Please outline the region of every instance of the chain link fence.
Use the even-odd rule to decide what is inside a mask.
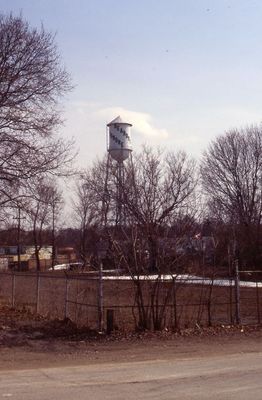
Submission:
[[[61,319],[68,318],[78,326],[84,326],[95,330],[103,328],[109,331],[113,329],[127,330],[136,328],[139,317],[139,311],[136,286],[130,277],[112,277],[104,276],[102,280],[98,277],[85,274],[55,273],[57,272],[43,273],[0,272],[0,301],[13,307],[25,308],[51,319]],[[155,300],[153,312],[163,312],[163,326],[169,329],[180,329],[195,326],[208,326],[220,324],[260,324],[262,316],[262,282],[256,282],[240,282],[233,279],[221,280],[196,277],[187,277],[173,276],[169,279],[159,281],[157,296]],[[152,297],[153,279],[148,277],[140,282],[143,294],[145,310],[152,308]]]

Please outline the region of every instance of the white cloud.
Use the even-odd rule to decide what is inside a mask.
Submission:
[[[153,138],[166,139],[169,135],[167,130],[158,128],[154,125],[152,116],[150,114],[141,112],[131,111],[121,107],[106,107],[108,108],[103,108],[97,111],[96,115],[105,119],[107,123],[119,115],[120,115],[123,120],[125,120],[133,125],[133,130],[143,136],[147,138]]]

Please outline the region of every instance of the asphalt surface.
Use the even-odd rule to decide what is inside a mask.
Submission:
[[[163,400],[174,399],[184,400],[189,399],[236,400],[262,400],[262,352],[251,353],[217,356],[208,356],[196,358],[187,358],[176,360],[159,360],[98,364],[85,366],[50,368],[45,368],[30,370],[2,371],[0,378],[0,399],[9,398],[17,400],[67,400],[72,399],[83,400],[89,399],[100,400],[159,399]]]

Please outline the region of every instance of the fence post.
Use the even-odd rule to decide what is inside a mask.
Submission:
[[[39,271],[37,271],[36,276],[37,280],[36,281],[36,311],[37,315],[39,312],[40,303],[39,305],[40,298],[40,276]]]
[[[65,279],[66,277],[65,284],[65,298],[64,317],[66,320],[68,313],[68,277],[66,273],[65,275]]]
[[[241,322],[240,309],[240,293],[239,276],[239,270],[238,259],[236,259],[235,262],[235,294],[236,312],[236,324],[238,324],[238,326]]]
[[[103,332],[104,328],[103,313],[103,265],[102,260],[100,260],[99,267],[99,289],[98,308],[99,326],[99,332]]]
[[[256,292],[257,308],[257,315],[258,323],[260,326],[261,321],[260,314],[260,301],[259,292],[258,283],[256,280]]]
[[[233,278],[230,274],[229,280],[230,288],[229,287],[230,305],[230,324],[233,325],[234,318],[233,317]]]
[[[12,308],[16,307],[15,306],[15,282],[16,284],[15,279],[15,273],[13,270],[12,275],[12,300],[11,298]]]
[[[209,286],[209,290],[207,304],[208,322],[208,326],[211,327],[212,325],[212,312],[211,314],[212,299],[214,283],[214,272],[212,275],[211,282]],[[215,310],[215,308],[212,309]]]
[[[114,310],[112,309],[107,309],[107,315],[106,313],[107,317],[106,321],[107,323],[107,334],[111,334],[111,333],[114,329]]]
[[[173,298],[174,314],[174,327],[176,331],[178,329],[177,312],[177,301],[176,284],[176,277],[173,277]]]

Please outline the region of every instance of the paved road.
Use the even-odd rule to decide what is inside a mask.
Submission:
[[[140,362],[101,364],[96,364],[87,366],[52,368],[31,370],[9,371],[2,371],[0,377],[0,399],[8,398],[16,400],[89,400],[127,400],[131,399],[140,400],[151,399],[166,400],[173,399],[185,400],[189,399],[200,400],[208,399],[217,400],[262,400],[262,352],[223,356],[194,358],[195,359],[161,360]]]

